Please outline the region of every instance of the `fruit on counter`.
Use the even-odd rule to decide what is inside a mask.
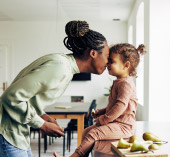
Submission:
[[[147,145],[142,142],[138,140],[136,140],[132,143],[134,144],[131,146],[130,152],[141,151],[148,152],[149,150],[147,146]]]
[[[139,140],[140,142],[140,138],[136,135],[134,135],[129,138],[129,143],[133,143],[135,140]]]
[[[122,138],[121,137],[118,143],[117,148],[128,148],[132,145],[126,141]]]
[[[149,148],[148,146],[149,150],[157,150],[161,147],[156,144],[151,144],[150,146],[149,144]]]
[[[153,144],[153,141],[142,141],[146,144],[151,144],[149,145]]]
[[[149,141],[158,142],[162,142],[162,140],[158,137],[152,133],[150,132],[145,132],[143,135],[143,139],[146,141],[151,140]]]

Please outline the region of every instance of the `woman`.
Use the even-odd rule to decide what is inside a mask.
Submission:
[[[67,36],[64,40],[64,44],[67,48],[73,52],[73,54],[50,54],[42,57],[33,62],[21,71],[11,84],[6,90],[1,97],[0,102],[0,156],[7,157],[7,156],[14,157],[31,157],[32,155],[30,147],[30,142],[29,133],[30,127],[36,128],[40,128],[44,133],[50,136],[59,137],[64,136],[64,133],[56,121],[56,120],[44,113],[44,108],[56,102],[57,98],[61,96],[67,87],[72,78],[75,73],[86,72],[97,74],[102,74],[105,69],[108,62],[109,52],[109,48],[105,37],[101,34],[90,29],[88,23],[84,21],[72,21],[67,23],[65,29]]]

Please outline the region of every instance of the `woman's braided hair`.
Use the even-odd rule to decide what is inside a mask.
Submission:
[[[67,35],[67,37],[65,37],[63,42],[67,49],[71,50],[76,57],[80,57],[84,55],[84,53],[88,48],[90,49],[99,50],[103,48],[104,48],[104,41],[106,41],[105,37],[101,34],[98,32],[94,31],[90,29],[89,28],[89,24],[85,21],[71,21],[67,23],[65,27],[65,31]]]
[[[130,63],[130,68],[129,75],[132,76],[136,76],[137,72],[136,69],[140,61],[140,55],[144,55],[146,53],[146,49],[145,45],[141,44],[139,45],[137,49],[132,45],[127,43],[119,43],[121,44],[112,45],[114,46],[110,47],[109,54],[113,53],[120,54],[123,62],[124,64],[127,61],[131,62]]]

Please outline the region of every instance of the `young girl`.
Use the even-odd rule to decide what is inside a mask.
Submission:
[[[82,136],[82,140],[81,144],[75,151],[71,156],[72,157],[88,156],[89,153],[93,147],[96,140],[106,140],[113,139],[128,138],[133,135],[134,131],[135,120],[135,116],[137,107],[137,100],[135,86],[133,82],[133,76],[136,76],[136,69],[139,63],[140,59],[140,55],[142,55],[146,52],[144,45],[140,45],[137,49],[132,45],[125,43],[121,44],[117,44],[111,47],[109,53],[109,57],[108,70],[109,74],[117,77],[112,86],[111,91],[109,98],[109,102],[106,108],[101,109],[95,111],[94,117],[96,122],[96,124],[89,127],[85,129]]]

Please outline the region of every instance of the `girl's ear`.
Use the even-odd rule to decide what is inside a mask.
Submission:
[[[90,50],[90,55],[92,58],[96,58],[97,54],[97,53],[98,52],[93,49]]]
[[[125,68],[129,69],[130,67],[130,63],[131,62],[127,61],[125,63]]]

